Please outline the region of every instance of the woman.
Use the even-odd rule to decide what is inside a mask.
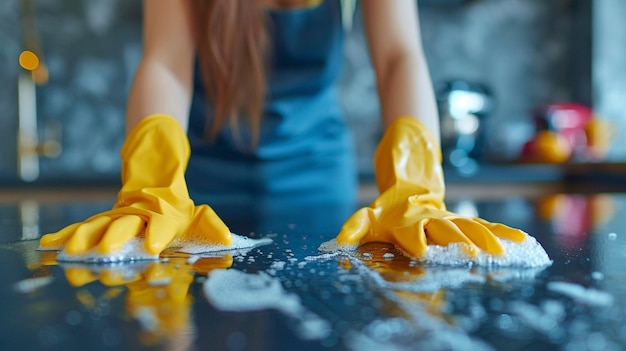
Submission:
[[[41,238],[41,248],[57,248],[63,244],[67,254],[81,254],[95,247],[100,255],[114,255],[131,237],[145,237],[145,251],[156,256],[175,239],[188,238],[223,244],[230,243],[231,233],[210,206],[270,199],[260,207],[297,199],[331,204],[340,211],[350,211],[355,201],[356,185],[351,136],[343,121],[335,88],[343,52],[340,1],[280,0],[237,1],[229,0],[197,1],[145,0],[144,5],[144,52],[130,93],[127,115],[127,138],[121,152],[123,185],[113,209]],[[474,255],[481,249],[493,254],[504,253],[497,236],[520,242],[526,237],[521,231],[478,219],[462,218],[445,210],[437,109],[420,38],[415,0],[361,0],[361,5],[370,54],[376,74],[384,136],[377,149],[374,164],[380,196],[369,206],[358,211],[347,220],[337,238],[338,244],[355,245],[369,241],[391,241],[410,256],[420,257],[428,244],[463,243],[469,254]]]

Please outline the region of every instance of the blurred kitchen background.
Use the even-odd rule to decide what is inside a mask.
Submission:
[[[619,185],[626,158],[626,149],[618,142],[626,132],[625,104],[626,88],[626,1],[619,0],[420,0],[419,6],[424,45],[440,108],[447,181],[451,182],[509,180],[529,181],[579,177],[604,181],[603,176]],[[13,187],[58,184],[91,184],[116,185],[119,181],[119,150],[123,141],[126,96],[141,53],[141,2],[124,0],[2,0],[0,4],[0,100],[2,124],[0,131],[0,186]],[[346,40],[346,64],[340,90],[348,119],[356,134],[359,170],[364,181],[372,177],[371,158],[381,133],[373,72],[368,59],[358,7]],[[31,57],[19,55],[25,50],[39,52],[39,66]]]

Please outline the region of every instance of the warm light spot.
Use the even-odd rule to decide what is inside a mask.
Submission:
[[[19,59],[19,63],[24,69],[32,71],[36,69],[39,65],[39,59],[36,54],[31,51],[25,50],[20,54]]]
[[[48,79],[49,79],[49,75],[47,67],[43,64],[40,64],[37,68],[31,71],[31,76],[34,82],[40,85],[47,83]]]

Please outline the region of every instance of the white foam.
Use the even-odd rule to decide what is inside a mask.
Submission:
[[[449,244],[448,246],[428,245],[424,256],[417,260],[422,263],[436,265],[456,266],[472,264],[480,266],[506,266],[528,268],[544,267],[552,264],[552,262],[544,249],[534,237],[528,235],[526,239],[521,243],[516,243],[508,240],[498,239],[506,252],[503,256],[496,256],[480,251],[477,257],[469,257],[459,244]],[[339,245],[335,239],[322,243],[318,249],[319,252],[326,253],[344,252],[349,253],[353,252],[358,248],[354,246]]]
[[[133,238],[126,243],[119,251],[109,254],[102,254],[97,252],[95,248],[92,249],[82,254],[68,254],[64,249],[57,255],[56,260],[60,262],[78,262],[101,263],[113,263],[146,260],[154,260],[158,259],[158,255],[154,255],[147,252],[144,248],[144,238]]]
[[[48,285],[54,281],[54,277],[33,277],[35,278],[30,278],[18,281],[13,286],[15,291],[22,293],[30,293],[44,286]]]
[[[124,282],[134,281],[147,271],[146,270],[154,263],[146,260],[140,260],[136,261],[130,262],[125,261],[108,264],[91,264],[93,262],[79,262],[75,261],[67,262],[59,262],[59,266],[65,270],[72,268],[88,269],[94,276],[99,276],[105,273],[110,276],[114,276],[121,279]],[[167,285],[168,282],[164,279],[171,279],[166,277],[154,277],[149,280],[150,285]]]
[[[261,246],[270,244],[274,241],[268,237],[257,239],[255,239],[231,233],[232,237],[232,243],[229,245],[218,245],[207,243],[202,240],[188,239],[176,239],[169,247],[175,247],[177,251],[192,254],[215,253],[230,253],[236,255],[245,255],[252,249]]]
[[[342,254],[348,257],[358,276],[368,278],[388,300],[394,301],[403,313],[403,319],[383,319],[375,320],[359,332],[349,333],[346,340],[348,347],[354,350],[413,350],[417,349],[440,350],[494,350],[492,346],[468,334],[467,328],[457,324],[448,324],[445,319],[436,318],[428,312],[428,306],[403,297],[399,292],[435,293],[444,289],[452,289],[459,288],[471,283],[482,284],[490,280],[504,282],[510,279],[534,279],[536,274],[552,263],[544,249],[533,237],[529,236],[523,243],[519,244],[508,241],[500,240],[507,254],[499,258],[481,251],[477,257],[469,257],[459,245],[440,246],[428,245],[425,256],[417,260],[411,260],[408,266],[413,267],[420,264],[422,269],[421,273],[399,281],[392,279],[387,280],[382,274],[367,264],[374,258],[371,253],[356,253],[357,247],[340,246],[333,240],[323,243],[318,250],[323,253],[320,257],[329,257]],[[382,259],[389,261],[398,258],[385,254]],[[399,324],[398,320],[405,320],[403,324]]]
[[[186,262],[187,264],[192,265],[198,261],[201,257],[197,255],[193,255],[189,256]]]
[[[141,327],[145,330],[152,331],[156,331],[159,326],[159,320],[156,309],[153,307],[144,306],[135,310],[133,314],[139,323]]]
[[[591,288],[586,288],[576,284],[565,282],[549,282],[547,285],[547,289],[554,292],[562,294],[571,298],[580,303],[597,306],[611,306],[614,300],[612,294]]]
[[[285,268],[286,262],[284,261],[275,261],[271,264],[270,268],[276,270],[282,270]]]
[[[319,255],[312,256],[308,256],[304,257],[304,260],[309,261],[325,261],[334,258],[343,254],[341,251],[335,251],[337,252],[332,252]]]
[[[367,277],[378,286],[386,290],[395,291],[424,292],[435,292],[443,288],[450,289],[462,287],[470,283],[481,284],[485,283],[489,280],[497,281],[503,283],[512,280],[531,280],[535,278],[537,274],[544,269],[540,267],[529,268],[509,267],[492,267],[483,272],[467,266],[462,267],[440,266],[425,266],[422,274],[416,275],[412,280],[398,281],[393,281],[387,280],[377,271],[371,268],[363,261],[355,257],[351,259],[352,265],[359,273],[359,277]]]
[[[307,310],[302,304],[299,297],[295,294],[286,292],[283,288],[278,278],[273,278],[263,272],[256,274],[250,274],[232,269],[217,269],[210,272],[207,279],[203,285],[205,295],[211,304],[219,310],[237,312],[259,311],[269,309],[276,309],[295,321],[295,330],[301,338],[309,340],[325,338],[331,331],[330,323]]]
[[[83,254],[68,254],[62,247],[56,261],[65,262],[111,263],[113,263],[147,260],[156,260],[159,256],[148,253],[144,248],[144,239],[139,236],[128,241],[119,251],[109,254],[102,254],[97,252],[94,248]],[[231,253],[235,255],[244,255],[250,250],[256,247],[272,243],[272,239],[267,238],[253,239],[232,233],[233,242],[229,245],[218,245],[207,243],[205,239],[196,239],[192,238],[176,239],[167,247],[172,248],[176,248],[177,251],[194,255],[209,253]],[[200,258],[197,256],[193,256],[189,258]],[[49,247],[44,250],[51,250]]]
[[[420,323],[423,331],[419,337],[413,337],[400,333],[396,336],[392,330],[387,339],[379,340],[376,335],[369,335],[370,331],[375,323],[384,324],[390,323],[390,320],[382,321],[376,321],[367,326],[365,332],[348,332],[346,336],[346,344],[350,350],[359,351],[411,351],[416,350],[447,351],[451,350],[458,351],[495,351],[495,348],[483,341],[472,337],[459,329],[454,329],[449,326],[434,319],[430,319],[430,324]]]
[[[362,351],[394,350],[393,351],[424,350],[445,351],[451,350],[466,351],[491,351],[495,350],[492,346],[470,335],[461,327],[453,323],[447,323],[445,319],[438,318],[428,313],[426,306],[411,300],[406,300],[398,296],[394,290],[384,290],[385,297],[397,304],[399,309],[403,311],[402,318],[394,317],[386,319],[378,319],[373,321],[358,332],[347,332],[346,337],[346,344],[351,350]]]
[[[483,274],[477,273],[475,269],[468,267],[452,267],[446,266],[426,267],[423,275],[417,276],[414,280],[399,282],[386,280],[379,272],[367,266],[366,262],[351,256],[352,265],[358,272],[358,277],[367,277],[378,287],[380,292],[389,300],[394,302],[402,312],[402,318],[379,319],[372,322],[359,332],[348,333],[346,340],[348,347],[353,350],[414,350],[418,349],[433,350],[495,350],[490,345],[468,334],[463,327],[455,323],[449,324],[445,318],[438,318],[429,312],[427,304],[417,303],[412,299],[408,299],[397,293],[401,291],[406,292],[434,293],[443,288],[457,288],[469,283],[483,283],[487,281],[487,277]],[[502,267],[496,271],[501,272],[515,269]],[[540,270],[535,268],[530,270],[536,272]]]
[[[540,307],[524,301],[517,300],[509,302],[508,304],[510,308],[510,313],[514,315],[521,324],[529,327],[545,335],[546,335],[561,322],[564,315],[564,311],[559,314],[551,314]],[[557,308],[565,309],[562,306]],[[552,303],[557,303],[559,302],[552,301]]]

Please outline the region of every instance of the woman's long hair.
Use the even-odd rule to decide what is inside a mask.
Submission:
[[[239,138],[239,118],[244,117],[249,124],[251,132],[250,147],[257,146],[261,115],[266,92],[268,32],[265,11],[261,1],[239,0],[193,0],[193,6],[198,55],[203,81],[205,85],[207,100],[214,104],[214,118],[212,124],[207,123],[204,134],[213,140],[226,121],[229,123],[235,138]]]

